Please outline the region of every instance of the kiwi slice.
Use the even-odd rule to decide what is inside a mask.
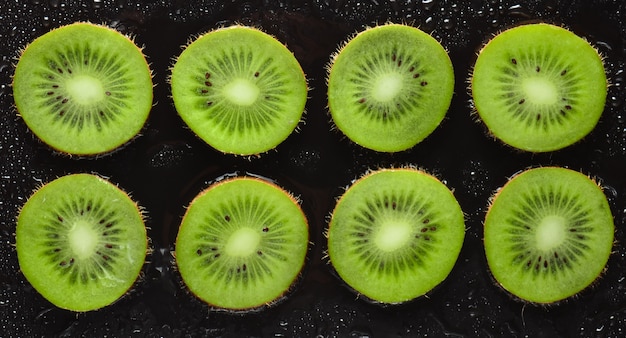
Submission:
[[[234,311],[246,311],[260,309],[283,298],[297,279],[304,265],[308,243],[308,223],[297,201],[289,194],[274,184],[254,177],[237,177],[215,183],[197,196],[191,203],[182,221],[176,241],[176,262],[183,281],[194,295],[215,308]]]
[[[141,51],[129,38],[110,28],[89,23],[79,22],[55,29],[34,40],[22,53],[17,64],[13,80],[13,94],[17,109],[26,124],[39,139],[61,153],[86,156],[108,153],[125,144],[137,135],[145,123],[151,109],[153,96],[151,71]]]
[[[178,113],[191,130],[207,143],[221,152],[242,155],[257,155],[275,148],[291,134],[301,119],[307,98],[307,84],[303,71],[293,54],[281,43],[273,37],[257,29],[243,26],[232,26],[212,31],[201,36],[187,46],[175,62],[171,74],[171,87],[173,100]]]
[[[20,268],[26,278],[41,295],[58,307],[80,312],[98,309],[113,303],[127,292],[138,278],[147,254],[147,238],[142,213],[127,194],[103,178],[90,174],[73,174],[64,176],[44,185],[29,198],[19,213],[16,231],[16,247]]]
[[[389,24],[366,29],[348,41],[333,57],[328,70],[328,105],[333,120],[338,129],[354,142],[364,147],[381,152],[395,152],[409,149],[424,139],[433,132],[443,119],[450,105],[454,87],[454,74],[451,61],[445,50],[433,37],[414,27],[398,24]]]
[[[451,271],[459,255],[464,239],[465,230],[463,213],[457,201],[450,190],[436,178],[419,170],[407,168],[403,169],[383,169],[368,174],[356,181],[340,198],[332,214],[327,234],[328,240],[328,254],[332,265],[340,277],[357,292],[376,302],[393,304],[405,302],[425,294],[443,281]]]
[[[556,167],[533,168],[515,176],[497,192],[487,213],[484,226],[484,244],[489,267],[494,278],[502,287],[521,299],[535,303],[553,303],[567,298],[583,290],[602,274],[611,252],[614,235],[614,223],[607,199],[598,184],[581,173],[568,169]]]
[[[480,52],[476,61],[471,79],[471,90],[476,111],[491,133],[506,144],[525,151],[538,152],[554,151],[576,143],[593,130],[603,112],[607,93],[607,81],[602,58],[588,42],[564,28],[542,23],[524,25],[509,29],[499,34],[486,44]]]

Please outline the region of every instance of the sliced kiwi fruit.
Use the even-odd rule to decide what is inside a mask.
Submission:
[[[198,195],[190,204],[184,216],[177,236],[175,256],[179,272],[184,282],[192,294],[216,309],[240,312],[259,310],[284,298],[298,278],[304,265],[308,244],[308,223],[297,201],[288,193],[274,184],[254,177],[236,177],[215,183]]]
[[[354,36],[334,55],[328,69],[328,105],[335,126],[352,141],[366,148],[381,152],[396,152],[406,150],[420,142],[433,132],[444,118],[451,102],[454,88],[454,74],[451,61],[446,51],[434,38],[417,28],[399,24],[388,24],[367,29]]]
[[[153,88],[151,71],[141,51],[129,38],[110,28],[89,23],[79,22],[55,29],[39,37],[26,47],[20,56],[13,79],[13,93],[16,107],[23,120],[37,137],[54,149],[64,154],[88,156],[108,153],[127,143],[137,135],[145,123],[152,106]]]
[[[331,263],[337,273],[354,291],[377,303],[391,304],[402,303],[426,294],[445,279],[453,268],[463,245],[465,230],[463,213],[457,201],[450,190],[436,178],[417,169],[405,168],[401,169],[383,169],[369,173],[355,182],[341,197],[332,213],[327,234],[328,240],[328,254]]]
[[[178,113],[191,130],[212,147],[222,152],[240,155],[257,155],[275,148],[292,133],[301,119],[307,98],[307,84],[303,71],[293,54],[281,43],[273,37],[255,28],[236,25],[214,30],[199,37],[185,48],[173,66],[170,79],[173,100]]]
[[[603,272],[611,252],[614,236],[614,223],[606,196],[596,182],[576,171],[558,167],[544,167],[527,170],[515,176],[495,194],[486,216],[484,227],[484,245],[488,264],[492,274],[498,284],[515,296],[528,302],[546,304],[557,302],[577,294],[595,281]]]
[[[16,249],[20,268],[26,278],[41,295],[56,306],[64,309],[81,312],[99,309],[116,301],[130,289],[138,278],[144,263],[148,248],[146,230],[141,211],[125,192],[103,178],[90,174],[72,174],[57,179],[42,186],[25,203],[18,216],[16,231]]]
[[[576,143],[593,130],[604,109],[608,85],[602,58],[587,41],[566,29],[548,24],[540,23],[523,25],[506,30],[496,36],[481,49],[475,64],[471,78],[471,90],[475,109],[492,135],[511,146],[525,151],[536,152],[555,151]]]

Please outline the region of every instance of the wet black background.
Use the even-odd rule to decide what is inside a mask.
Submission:
[[[626,6],[617,1],[522,1],[476,0],[460,2],[436,0],[280,0],[172,1],[90,0],[82,2],[63,0],[7,0],[0,4],[0,270],[0,336],[229,337],[249,336],[366,337],[453,336],[624,336],[626,328],[626,257],[624,228],[626,203],[626,115],[623,89],[626,48]],[[120,151],[99,159],[74,159],[54,154],[31,135],[12,107],[10,80],[17,51],[36,37],[57,26],[80,20],[103,23],[135,36],[136,42],[144,46],[154,73],[156,103],[142,136]],[[448,279],[429,295],[405,305],[384,308],[358,299],[331,272],[323,257],[325,220],[342,188],[369,168],[414,164],[440,177],[454,192],[467,216],[467,237],[457,264]],[[310,222],[312,246],[301,282],[283,303],[259,313],[233,315],[211,311],[185,291],[173,267],[171,252],[184,206],[203,188],[218,177],[236,172],[256,174],[271,178],[300,197]],[[512,299],[491,281],[482,249],[481,224],[490,195],[515,172],[534,165],[564,165],[601,179],[614,212],[617,242],[604,277],[576,298],[551,307],[534,307]],[[35,187],[60,175],[77,172],[98,172],[127,190],[147,211],[153,250],[143,278],[125,298],[102,310],[79,315],[53,307],[33,290],[20,273],[14,248],[14,221],[20,207]],[[603,117],[594,131],[582,142],[563,150],[546,154],[527,154],[509,148],[486,136],[484,127],[473,120],[465,83],[480,45],[496,32],[516,23],[536,20],[565,25],[597,46],[606,57],[607,72],[612,84]],[[250,160],[217,153],[195,137],[180,121],[169,98],[168,69],[189,38],[221,25],[237,22],[256,26],[277,37],[293,51],[307,75],[311,89],[305,124],[275,151]],[[456,92],[446,119],[431,136],[410,151],[396,154],[380,154],[357,147],[332,130],[326,108],[325,67],[333,50],[346,38],[367,26],[388,21],[412,23],[435,36],[449,51],[456,71]]]

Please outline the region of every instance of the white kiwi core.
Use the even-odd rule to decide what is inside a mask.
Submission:
[[[69,232],[69,241],[72,252],[75,253],[78,258],[87,258],[91,256],[95,250],[96,246],[98,242],[98,236],[96,233],[88,223],[83,221],[76,221],[73,227]]]
[[[229,255],[237,257],[244,257],[249,255],[256,251],[256,249],[260,241],[260,235],[256,231],[252,229],[247,227],[243,227],[234,232],[229,238],[226,245],[225,250]]]
[[[382,251],[389,252],[395,251],[405,245],[410,237],[411,233],[411,229],[410,225],[405,223],[391,222],[385,222],[381,227],[375,237],[375,243]]]
[[[257,85],[247,80],[243,79],[236,79],[224,86],[224,93],[227,98],[232,102],[239,105],[244,106],[249,106],[255,103],[259,95],[260,91]]]
[[[553,83],[547,79],[539,77],[531,78],[524,81],[522,85],[525,96],[527,100],[536,104],[543,105],[551,105],[557,102],[558,98],[558,92]]]
[[[396,97],[399,93],[402,87],[402,78],[397,74],[384,74],[378,78],[374,85],[373,96],[377,100],[383,102],[389,101]]]
[[[536,241],[538,249],[546,251],[557,247],[565,240],[565,230],[566,226],[564,218],[557,216],[548,216],[543,218],[536,230]]]
[[[87,105],[102,100],[106,94],[101,83],[98,79],[84,75],[80,75],[67,80],[66,84],[68,92],[73,100],[80,104]]]

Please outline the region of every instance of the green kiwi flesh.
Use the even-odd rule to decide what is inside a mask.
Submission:
[[[577,294],[588,286],[602,274],[611,252],[614,236],[614,223],[607,199],[599,186],[587,176],[569,169],[553,167],[531,169],[515,176],[496,194],[487,213],[484,226],[484,246],[489,267],[494,278],[504,289],[519,298],[534,303],[553,303]]]
[[[446,51],[433,37],[418,29],[410,26],[397,24],[387,24],[362,31],[346,43],[333,58],[328,73],[328,105],[333,120],[338,129],[354,142],[364,147],[381,152],[394,152],[406,150],[420,142],[433,132],[444,118],[451,102],[454,88],[454,74],[451,61]]]
[[[408,169],[383,169],[368,174],[356,181],[340,198],[332,214],[328,231],[328,254],[332,265],[341,278],[358,293],[376,302],[392,304],[405,302],[426,294],[445,279],[454,267],[464,240],[465,229],[463,212],[451,191],[436,178],[420,170]]]
[[[13,79],[13,92],[16,108],[26,124],[39,139],[61,153],[87,156],[108,153],[125,144],[137,135],[145,123],[152,106],[153,88],[151,71],[141,51],[129,38],[110,28],[88,23],[79,22],[55,29],[39,37],[26,47],[18,61]]]
[[[116,301],[130,289],[137,279],[143,266],[147,251],[147,237],[142,214],[136,205],[126,193],[104,179],[90,174],[74,174],[59,178],[41,187],[27,201],[19,213],[16,230],[16,247],[20,268],[26,278],[41,295],[57,307],[79,312],[99,309]]]
[[[283,298],[295,283],[304,265],[308,244],[308,223],[298,203],[291,195],[272,183],[253,177],[239,177],[215,183],[197,196],[191,203],[182,221],[176,241],[176,261],[180,275],[192,294],[216,309],[235,311],[246,311],[260,309]]]
[[[281,43],[273,37],[255,28],[240,26],[232,26],[212,31],[201,36],[187,46],[178,58],[172,69],[171,80],[172,97],[178,113],[191,130],[212,147],[222,152],[240,155],[255,155],[274,149],[291,134],[301,119],[307,98],[307,86],[304,74],[294,55]]]
[[[601,56],[586,40],[563,28],[547,24],[528,24],[509,29],[499,34],[486,44],[478,55],[471,79],[471,90],[476,111],[493,136],[511,146],[525,151],[538,152],[554,151],[576,143],[593,130],[603,112],[607,93],[607,80]]]

